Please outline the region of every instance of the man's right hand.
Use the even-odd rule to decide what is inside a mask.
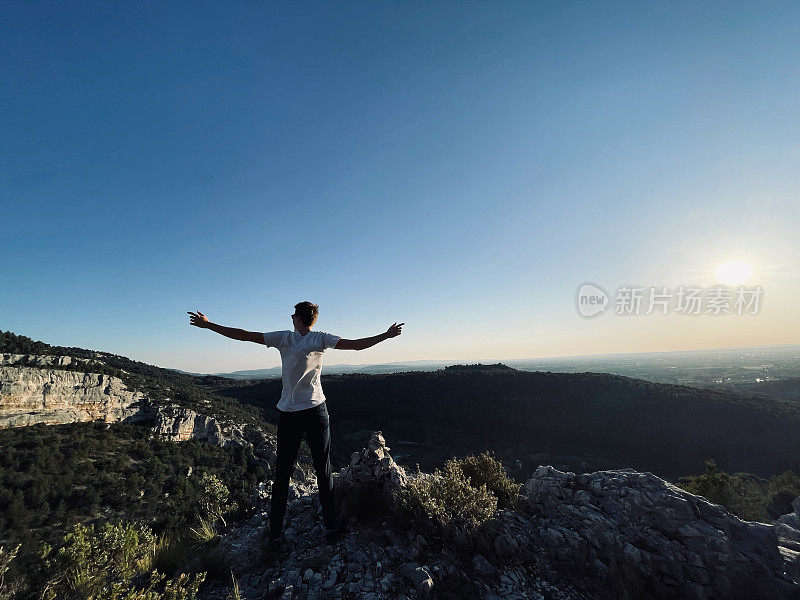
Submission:
[[[190,324],[202,328],[208,328],[209,321],[205,315],[198,310],[195,314],[187,310],[187,313],[191,315],[190,318]]]

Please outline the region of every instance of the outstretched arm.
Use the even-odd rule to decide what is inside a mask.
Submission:
[[[205,315],[198,310],[196,314],[189,311],[186,312],[191,315],[190,320],[190,324],[201,328],[206,328],[216,332],[229,338],[241,341],[249,341],[262,344],[265,344],[263,334],[259,332],[252,332],[236,328],[227,327],[210,322]]]
[[[394,323],[387,331],[381,334],[371,337],[353,340],[341,338],[336,344],[335,349],[341,349],[362,350],[375,345],[387,339],[395,337],[401,334],[401,328],[404,323]]]

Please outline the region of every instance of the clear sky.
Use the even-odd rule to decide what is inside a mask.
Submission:
[[[317,329],[352,338],[374,335],[404,321],[403,335],[362,352],[328,351],[326,363],[377,363],[399,360],[513,358],[799,343],[800,185],[800,4],[787,2],[466,2],[436,3],[32,2],[0,3],[0,328],[52,343],[109,351],[161,366],[208,373],[279,365],[278,351],[189,326],[187,311],[199,309],[217,323],[257,331],[290,329],[293,304],[306,299],[321,305]],[[747,284],[764,286],[759,315],[578,315],[574,299],[579,284],[591,280],[613,293],[618,286],[716,285],[714,268],[732,259],[748,261],[755,273]]]

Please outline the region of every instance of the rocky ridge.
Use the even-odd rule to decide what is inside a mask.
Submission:
[[[550,466],[541,466],[525,484],[519,510],[500,510],[469,539],[442,541],[407,526],[390,513],[368,521],[349,514],[349,532],[335,545],[326,545],[313,475],[292,482],[285,530],[288,552],[273,563],[265,563],[258,547],[268,522],[269,486],[262,488],[261,507],[248,523],[235,526],[221,539],[220,550],[232,560],[232,571],[247,599],[392,599],[478,597],[490,600],[643,598],[710,599],[800,599],[797,553],[786,545],[777,525],[742,521],[722,507],[682,490],[655,475],[627,469],[580,474],[559,471]],[[408,482],[411,477],[391,459],[381,433],[375,431],[366,449],[354,454],[349,465],[334,476],[340,498],[362,486],[380,495]],[[207,592],[206,600],[221,600],[231,591],[224,584]],[[799,497],[794,512],[780,522],[797,532]]]
[[[792,501],[792,505],[793,511],[778,518],[774,523],[775,528],[779,541],[779,547],[783,556],[788,563],[795,566],[794,577],[800,578],[800,557],[800,496]]]
[[[501,598],[525,598],[571,600],[587,600],[591,598],[567,583],[547,580],[537,575],[537,567],[514,558],[496,568],[478,554],[471,565],[462,564],[440,550],[432,549],[433,541],[405,527],[391,513],[364,521],[348,511],[346,502],[341,509],[349,524],[348,533],[336,544],[326,544],[314,474],[307,474],[304,478],[291,480],[284,534],[289,551],[277,561],[265,563],[260,544],[267,527],[271,480],[262,491],[260,508],[248,523],[235,526],[221,539],[219,551],[231,561],[231,569],[245,599],[361,599],[368,600],[442,597],[433,588],[447,584],[470,592],[472,596],[497,600]],[[391,495],[412,479],[391,457],[381,432],[375,432],[364,450],[353,454],[349,465],[334,475],[337,499],[345,500],[348,494],[364,494],[389,508]],[[497,518],[509,527],[500,537],[504,540],[511,538],[521,516],[511,511],[501,511]],[[224,600],[233,591],[224,584],[207,591],[204,600]]]
[[[780,598],[799,597],[798,555],[783,546],[774,524],[743,521],[721,506],[687,492],[652,474],[626,469],[580,474],[559,471],[550,466],[540,466],[525,485],[528,504],[538,526],[526,535],[529,542],[545,550],[550,564],[559,571],[583,575],[609,587],[625,587],[632,597],[713,599],[718,598]]]

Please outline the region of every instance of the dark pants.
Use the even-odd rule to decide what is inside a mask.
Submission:
[[[287,505],[289,483],[299,451],[301,440],[304,433],[312,455],[312,459],[317,479],[324,524],[327,529],[334,529],[336,524],[333,493],[333,478],[330,457],[330,434],[329,417],[326,402],[312,408],[293,412],[279,411],[277,434],[277,453],[275,479],[273,485],[270,512],[270,538],[275,539],[280,537]]]

